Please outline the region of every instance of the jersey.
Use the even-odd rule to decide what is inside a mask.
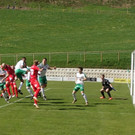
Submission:
[[[15,70],[23,68],[21,67],[24,66],[24,62],[25,61],[21,60],[16,64],[15,69]]]
[[[48,64],[44,65],[41,63],[37,66],[40,68],[42,68],[44,69],[40,72],[39,77],[44,77],[46,74],[47,70],[49,67],[49,65]]]
[[[9,75],[14,75],[15,73],[14,74],[14,69],[12,69],[10,65],[6,65],[5,70],[5,72],[6,70]]]
[[[39,69],[37,66],[33,65],[32,67],[31,65],[30,74],[30,80],[37,80],[38,73]]]
[[[84,85],[84,83],[83,79],[87,77],[86,76],[84,73],[79,74],[81,73],[77,73],[76,76],[76,84],[80,84]]]
[[[108,81],[110,80],[104,79],[102,81],[102,86],[105,88],[111,88],[110,85],[111,83]]]
[[[7,72],[4,70],[3,71],[0,67],[0,75],[1,75],[5,74],[5,76]],[[0,83],[1,81],[1,80],[5,77],[0,77]],[[5,82],[5,81],[6,80],[2,81]]]

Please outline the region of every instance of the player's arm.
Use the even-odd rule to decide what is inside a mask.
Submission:
[[[108,80],[108,82],[109,85],[115,92],[116,90]]]
[[[84,76],[83,81],[86,81],[87,79],[87,77],[85,77]]]
[[[75,77],[75,83],[77,81],[77,77]]]
[[[56,66],[52,67],[48,67],[49,70],[53,70],[56,69]]]
[[[112,85],[110,82],[110,86],[115,92],[116,90]]]
[[[84,74],[83,82],[84,81],[88,80],[87,79],[87,76]]]
[[[2,79],[1,82],[2,82],[10,75],[8,73],[6,74],[1,75],[5,78]],[[4,76],[5,76],[6,77],[4,77]]]
[[[41,72],[45,69],[42,68],[38,68],[38,71]]]
[[[5,74],[0,74],[0,77],[5,77]]]
[[[107,84],[112,88],[113,87],[111,83],[110,84],[109,80],[107,80]]]
[[[113,87],[111,83],[109,84],[111,88]]]

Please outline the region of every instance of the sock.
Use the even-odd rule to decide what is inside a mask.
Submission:
[[[19,88],[18,88],[20,91],[23,85],[23,82],[20,82]]]
[[[34,96],[37,97],[38,97],[38,96],[40,89],[41,88],[38,88],[35,93]]]
[[[104,98],[105,98],[104,92],[102,90],[101,93]]]
[[[31,94],[32,97],[33,95],[33,93],[29,87],[26,87],[27,91]]]
[[[9,83],[6,83],[6,87],[8,95],[11,96],[9,85]]]
[[[108,95],[111,99],[111,95],[110,92],[107,92]]]
[[[87,99],[86,95],[83,93],[82,94],[82,95],[86,103],[88,102]]]
[[[72,93],[73,99],[76,100],[77,100],[76,97],[75,93]]]
[[[8,100],[6,95],[7,94],[3,93],[2,94],[6,102]]]
[[[43,97],[45,96],[44,88],[41,88],[41,92]]]
[[[10,84],[12,90],[12,94],[15,95],[14,87],[12,81]]]
[[[13,83],[13,84],[16,95],[17,98],[18,96],[18,92],[16,82]]]
[[[34,103],[37,104],[37,102],[38,101],[34,100]]]

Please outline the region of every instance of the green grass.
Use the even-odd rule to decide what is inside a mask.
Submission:
[[[118,49],[124,51],[131,50],[127,53],[124,53],[123,57],[120,58],[120,62],[118,62],[117,57],[117,53],[111,55],[110,53],[104,54],[103,62],[100,63],[100,54],[94,55],[90,54],[85,58],[89,57],[87,58],[85,64],[81,59],[77,60],[75,56],[79,57],[81,56],[75,54],[70,57],[69,62],[66,67],[77,67],[78,65],[82,65],[86,67],[119,68],[129,68],[130,62],[130,54],[132,50],[134,50],[135,39],[134,38],[135,19],[134,15],[133,8],[131,10],[128,15],[125,9],[119,9],[111,8],[104,6],[95,6],[93,5],[89,6],[75,9],[49,6],[47,6],[40,10],[35,9],[31,10],[12,10],[0,9],[0,54],[14,53],[31,53],[40,52],[44,53],[55,52],[73,52],[96,51],[112,51],[117,52]],[[53,59],[50,64],[54,65],[56,61],[56,66],[61,67],[65,67],[66,62],[66,56],[62,55],[57,55]],[[11,62],[9,60],[7,62]]]
[[[116,92],[112,91],[113,100],[109,101],[107,98],[103,100],[99,100],[100,94],[99,90],[101,87],[101,83],[88,83],[90,82],[85,83],[85,92],[89,101],[89,106],[85,106],[84,100],[78,91],[77,96],[78,100],[76,104],[72,104],[72,97],[71,93],[74,86],[74,82],[48,82],[48,89],[49,89],[46,93],[48,100],[44,101],[39,98],[39,104],[40,110],[33,108],[33,102],[28,98],[24,98],[23,100],[2,108],[0,108],[0,119],[1,135],[32,135],[44,135],[42,134],[51,135],[74,135],[78,134],[79,135],[84,134],[89,135],[134,135],[135,129],[135,109],[132,104],[131,98],[129,94],[129,90],[126,84],[112,84],[117,90]],[[19,98],[20,100],[27,95],[29,95],[24,86],[23,89],[24,95]],[[0,107],[6,104],[3,99],[0,99]],[[14,98],[10,101],[11,103],[19,99]]]

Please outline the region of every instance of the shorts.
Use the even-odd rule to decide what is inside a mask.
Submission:
[[[15,78],[15,76],[13,75],[9,75],[6,80],[6,81],[10,82],[14,82]]]
[[[26,87],[30,87],[31,85],[30,81],[28,80],[26,80]]]
[[[4,90],[6,88],[5,83],[5,82],[1,83],[0,84],[0,91]]]
[[[74,88],[75,91],[78,91],[80,88],[80,91],[84,91],[84,85],[80,84],[76,84],[76,86]]]
[[[109,89],[110,92],[112,89],[111,87],[105,87],[104,90]]]
[[[47,84],[47,81],[46,76],[40,77],[39,75],[38,80],[41,86],[42,85]]]
[[[22,75],[26,74],[26,71],[20,69],[16,69],[18,70],[15,70],[15,73],[18,79],[19,78],[21,80],[23,80]]]

